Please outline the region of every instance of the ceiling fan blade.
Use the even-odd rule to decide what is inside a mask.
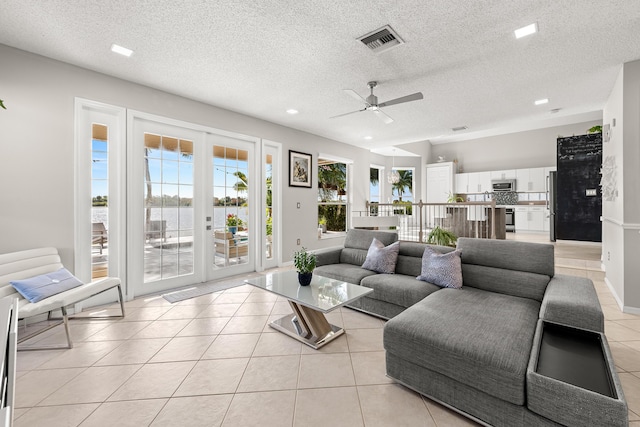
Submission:
[[[344,89],[343,91],[347,94],[351,96],[359,101],[363,102],[368,105],[369,105],[366,100],[365,98],[361,97],[358,93],[353,90],[349,89]]]
[[[420,92],[413,94],[383,102],[383,103],[378,104],[378,107],[384,107],[392,105],[414,101],[423,99],[423,94]]]
[[[361,109],[363,110],[358,110],[342,114],[330,117],[331,118],[336,118],[341,117],[352,114],[359,112],[366,111],[366,109]]]
[[[380,110],[371,110],[376,116],[386,124],[389,124],[393,122],[394,120],[388,115],[382,111]]]

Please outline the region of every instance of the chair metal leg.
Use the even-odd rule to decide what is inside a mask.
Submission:
[[[113,315],[89,317],[79,317],[69,316],[67,310],[67,306],[61,307],[62,317],[58,318],[51,317],[51,310],[48,314],[47,320],[60,320],[57,323],[50,325],[18,340],[18,344],[28,340],[33,337],[61,324],[64,324],[67,342],[67,345],[57,346],[41,346],[35,347],[28,346],[18,347],[17,351],[53,350],[51,349],[69,349],[73,348],[73,344],[70,333],[69,322],[72,320],[102,320],[121,319],[125,317],[124,301],[120,283],[117,288],[121,311],[121,315]],[[100,293],[113,289],[112,287],[92,296],[98,295]]]
[[[61,309],[62,313],[64,326],[66,334],[68,346],[69,350],[70,349],[74,346],[73,345],[70,334],[69,327],[69,320],[66,307],[62,307]]]

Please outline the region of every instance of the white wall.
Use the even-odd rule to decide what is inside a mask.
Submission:
[[[610,142],[603,142],[603,159],[610,157],[615,158],[618,195],[613,201],[603,200],[603,261],[606,271],[606,281],[624,311],[629,312],[640,313],[640,266],[637,260],[637,254],[640,243],[640,168],[640,60],[623,65],[603,111],[603,123],[611,125]],[[615,118],[616,125],[612,126]]]
[[[317,178],[315,168],[319,151],[355,160],[353,198],[354,209],[364,209],[365,200],[369,197],[368,171],[371,155],[369,151],[230,111],[42,57],[0,44],[0,95],[8,109],[0,112],[0,253],[44,246],[57,246],[66,265],[73,267],[74,217],[74,98],[79,97],[278,142],[283,144],[283,179],[287,179],[288,149],[312,154],[314,162],[313,185],[311,189],[283,187],[282,199],[284,232],[283,241],[283,261],[290,260],[298,237],[308,249],[336,245],[342,241],[317,241]],[[301,202],[301,210],[296,209],[296,202]]]
[[[616,179],[618,191],[618,195],[614,200],[608,201],[603,198],[602,205],[603,228],[602,243],[603,264],[606,271],[606,280],[620,305],[623,306],[624,296],[624,230],[622,226],[624,220],[623,173],[623,125],[624,119],[623,114],[624,71],[622,67],[603,111],[603,123],[611,126],[615,118],[616,126],[610,128],[610,142],[603,141],[603,160],[612,156],[616,162],[617,175]]]
[[[556,165],[557,141],[558,136],[584,135],[590,127],[597,125],[602,125],[600,121],[587,122],[495,136],[444,144],[433,144],[431,150],[432,159],[442,155],[449,161],[458,160],[458,172],[478,172],[496,170],[543,167]]]

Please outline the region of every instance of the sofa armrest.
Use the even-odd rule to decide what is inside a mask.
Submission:
[[[590,279],[565,275],[555,275],[547,286],[540,309],[540,318],[546,320],[571,326],[604,333],[604,317],[594,285]]]
[[[340,256],[343,248],[330,248],[318,250],[313,252],[317,258],[317,266],[320,266],[334,264],[340,264]]]

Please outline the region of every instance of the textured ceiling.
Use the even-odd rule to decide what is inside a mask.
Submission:
[[[259,118],[362,147],[373,148],[425,140],[436,143],[599,118],[622,63],[640,58],[640,0],[515,0],[503,1],[435,0],[361,1],[264,0],[257,2],[238,0],[203,1],[165,0],[1,0],[0,5],[0,43]],[[420,91],[426,99],[384,109],[396,121],[386,126],[369,111],[332,119],[328,117],[363,108],[359,102],[342,91],[348,87],[367,97],[369,80],[380,82],[375,92],[380,102]],[[389,23],[406,43],[383,53],[375,54],[355,39]],[[537,21],[540,33],[516,41],[512,30]],[[108,51],[113,42],[136,51],[128,60]],[[534,99],[550,98],[547,105],[533,106]],[[454,134],[450,128],[464,125],[469,129]],[[289,107],[301,111],[297,116],[284,113]],[[549,110],[560,108],[554,115]]]

